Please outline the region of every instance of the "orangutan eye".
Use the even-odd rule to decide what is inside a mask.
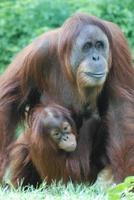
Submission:
[[[97,49],[104,48],[104,43],[101,41],[97,41],[95,46],[96,46]]]
[[[83,49],[85,51],[89,50],[92,46],[92,43],[90,42],[86,42],[83,46],[82,50]]]
[[[61,133],[60,130],[56,129],[52,129],[54,130],[51,130],[50,135],[53,140],[57,142],[59,141],[61,137]]]
[[[57,136],[61,135],[60,134],[60,131],[58,129],[54,129],[51,131],[52,135]]]

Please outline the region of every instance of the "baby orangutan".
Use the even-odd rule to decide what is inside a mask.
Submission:
[[[99,124],[97,120],[93,118],[82,123],[85,125],[80,130],[79,134],[77,136],[75,126],[70,114],[68,110],[56,104],[51,104],[46,107],[42,106],[38,106],[32,111],[28,117],[28,121],[29,127],[25,133],[21,135],[12,147],[12,150],[10,154],[10,162],[9,167],[11,171],[11,179],[12,183],[16,186],[20,183],[21,179],[24,179],[22,185],[25,186],[29,184],[36,186],[44,180],[49,184],[53,181],[57,181],[62,180],[66,184],[70,179],[74,182],[85,182],[94,180],[93,174],[97,175],[96,170],[92,163],[92,173],[90,169],[91,162],[92,144],[92,140],[93,136],[97,129]]]
[[[23,185],[31,184],[35,186],[45,179],[49,184],[53,180],[58,180],[62,179],[66,182],[67,177],[69,178],[67,174],[66,165],[66,159],[69,154],[65,152],[71,152],[75,150],[77,145],[76,136],[76,131],[74,123],[72,119],[68,110],[56,104],[51,105],[46,107],[41,106],[37,106],[28,117],[29,127],[26,132],[19,137],[17,141],[13,144],[11,153],[10,154],[10,162],[11,178],[12,182],[15,186],[19,183],[22,178],[23,180]]]

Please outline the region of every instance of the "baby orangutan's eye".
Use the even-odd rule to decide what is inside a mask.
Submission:
[[[56,141],[58,141],[60,139],[61,135],[61,133],[59,129],[53,129],[50,131],[50,135],[52,138],[53,139]]]

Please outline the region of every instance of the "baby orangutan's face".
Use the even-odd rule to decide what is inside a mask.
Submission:
[[[55,108],[51,108],[51,106],[48,110],[48,108],[45,108],[45,112],[47,112],[47,116],[45,118],[44,123],[44,127],[47,131],[47,132],[50,136],[51,139],[58,145],[59,149],[61,149],[67,152],[71,152],[75,150],[77,145],[76,136],[74,133],[74,131],[68,119],[66,118],[65,113],[63,113],[59,110]]]

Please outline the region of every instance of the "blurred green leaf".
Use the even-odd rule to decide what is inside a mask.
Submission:
[[[124,182],[117,185],[113,187],[108,190],[108,200],[134,200],[134,192],[133,194],[132,189],[134,189],[134,177],[129,177],[127,178],[126,178]]]

